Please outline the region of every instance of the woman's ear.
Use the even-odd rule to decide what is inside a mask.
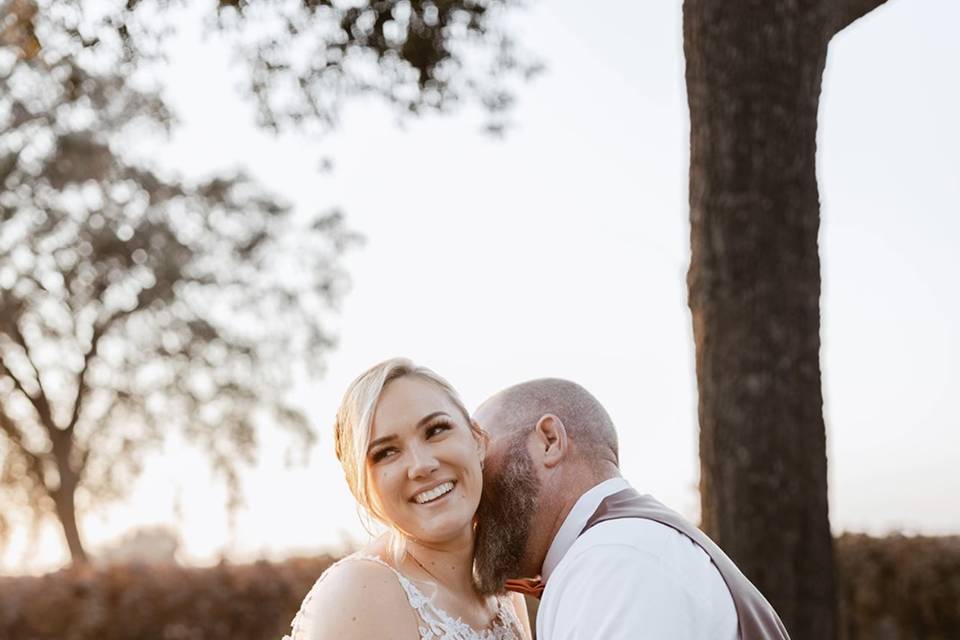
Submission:
[[[540,457],[545,467],[553,467],[565,457],[569,444],[565,426],[560,418],[553,414],[545,414],[538,421],[535,429],[538,445],[542,447]]]

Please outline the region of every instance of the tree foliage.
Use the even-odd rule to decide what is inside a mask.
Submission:
[[[285,397],[297,371],[318,372],[333,341],[326,322],[346,283],[339,257],[354,238],[337,212],[301,217],[242,174],[188,182],[131,161],[120,151],[125,141],[169,128],[173,118],[158,95],[133,86],[126,69],[85,41],[56,11],[46,14],[19,0],[8,4],[0,57],[0,456],[0,489],[5,499],[41,516],[55,512],[62,525],[75,561],[85,556],[76,525],[76,511],[122,495],[140,469],[144,455],[176,429],[202,449],[226,481],[233,500],[239,496],[238,468],[256,456],[258,420],[290,430],[298,447],[314,438],[305,417]]]
[[[85,559],[75,512],[123,495],[148,452],[176,429],[202,448],[227,482],[234,500],[239,496],[238,465],[255,458],[258,419],[290,430],[299,445],[313,439],[306,419],[284,399],[297,367],[317,373],[332,342],[326,318],[345,288],[338,257],[354,239],[337,212],[303,219],[242,174],[191,182],[131,160],[130,142],[175,127],[175,118],[143,72],[164,59],[166,38],[184,0],[0,0],[0,493],[40,517],[53,512],[60,521],[74,560]],[[366,94],[384,99],[404,114],[448,110],[457,104],[478,100],[493,116],[491,127],[498,128],[510,103],[509,81],[536,72],[502,29],[502,14],[517,0],[372,0],[356,2],[313,0],[211,0],[208,16],[210,28],[230,41],[244,64],[261,126],[324,130],[336,125],[343,100]]]
[[[335,127],[345,100],[362,96],[372,96],[392,104],[402,116],[449,111],[462,104],[478,103],[491,115],[487,126],[498,131],[504,126],[517,83],[536,75],[543,67],[515,41],[505,23],[506,15],[524,5],[522,0],[240,0],[209,0],[208,26],[233,46],[237,60],[243,64],[246,94],[257,104],[258,123],[272,129],[299,127],[322,131]],[[118,64],[130,70],[147,61],[164,58],[164,37],[172,30],[172,17],[189,4],[184,0],[134,0],[98,2],[87,0],[6,0],[8,6],[40,7],[42,12],[61,16],[54,30],[89,49],[110,49]],[[34,36],[31,47],[41,46]]]
[[[226,33],[234,35],[240,56],[247,62],[251,80],[249,89],[258,104],[261,123],[274,128],[313,122],[327,128],[336,124],[341,99],[361,95],[375,95],[396,106],[401,113],[417,114],[426,111],[446,111],[460,103],[478,101],[491,114],[490,128],[502,128],[505,114],[513,102],[512,82],[536,74],[541,68],[512,38],[503,25],[504,12],[521,4],[518,0],[364,0],[357,2],[335,2],[331,0],[304,0],[279,4],[265,0],[220,0],[217,25]]]

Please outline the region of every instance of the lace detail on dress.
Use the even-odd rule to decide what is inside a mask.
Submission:
[[[305,597],[298,612],[292,621],[290,635],[284,636],[282,640],[308,640],[305,631],[308,606],[316,590],[328,572],[341,563],[352,560],[366,560],[378,563],[390,569],[396,576],[407,597],[410,604],[417,614],[420,640],[519,640],[523,638],[522,627],[510,602],[508,597],[497,597],[497,615],[489,629],[477,630],[433,604],[409,579],[377,556],[361,554],[354,554],[340,560],[329,567],[318,579]]]

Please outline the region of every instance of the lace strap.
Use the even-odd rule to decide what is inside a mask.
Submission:
[[[368,560],[381,565],[391,570],[397,578],[411,605],[417,613],[421,620],[430,618],[426,610],[430,604],[428,600],[412,582],[391,566],[378,557],[371,555],[355,553],[341,559],[329,566],[315,582],[304,598],[300,607],[291,624],[291,631],[289,635],[284,636],[283,640],[302,640],[304,627],[306,621],[305,617],[312,599],[319,586],[330,572],[339,565],[354,560]]]
[[[364,554],[356,554],[349,557],[351,559],[372,561],[389,569],[396,576],[408,599],[412,608],[414,608],[423,619],[426,614],[426,608],[431,604],[429,599],[405,576],[396,569],[377,556]]]
[[[459,618],[454,618],[438,607],[416,587],[412,581],[379,557],[367,554],[355,553],[340,560],[329,567],[317,580],[304,599],[300,609],[293,621],[291,634],[282,640],[303,640],[302,630],[306,622],[304,615],[315,592],[322,581],[331,570],[342,563],[354,560],[365,560],[377,563],[387,568],[395,575],[418,619],[418,629],[421,640],[518,640],[521,627],[509,598],[497,597],[498,609],[494,629],[477,632]]]
[[[369,560],[387,567],[395,574],[419,620],[419,633],[421,640],[495,640],[489,631],[478,633],[459,618],[454,618],[445,611],[437,606],[413,584],[413,582],[393,567],[378,557],[364,554],[355,554],[352,558]],[[503,612],[498,610],[498,617]]]
[[[510,595],[503,596],[497,596],[497,604],[498,606],[497,617],[502,627],[520,632],[523,627],[519,619],[518,614],[515,608]]]

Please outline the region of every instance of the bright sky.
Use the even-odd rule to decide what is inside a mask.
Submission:
[[[223,508],[224,494],[204,469],[202,459],[175,441],[147,469],[129,502],[93,515],[84,522],[88,547],[95,548],[137,526],[178,523],[183,562],[213,563],[222,555],[238,560],[311,552],[366,538],[332,449],[330,427],[341,393],[357,373],[388,356],[405,355],[440,372],[458,387],[470,408],[503,386],[536,376],[560,376],[579,381],[600,397],[620,429],[623,472],[633,484],[691,517],[698,518],[696,392],[685,275],[689,259],[687,188],[688,117],[683,76],[680,0],[651,3],[604,0],[585,12],[582,1],[543,0],[516,21],[523,42],[545,60],[549,72],[521,90],[513,129],[503,141],[479,134],[479,113],[414,121],[401,130],[385,107],[353,103],[338,133],[319,141],[291,134],[278,140],[254,129],[251,109],[238,98],[228,50],[201,35],[200,25],[186,21],[174,41],[167,93],[185,126],[156,157],[188,177],[240,166],[307,213],[338,205],[368,241],[346,261],[354,284],[337,320],[340,342],[323,381],[305,382],[294,391],[322,436],[306,468],[283,469],[278,438],[267,438],[259,466],[245,475],[248,502],[231,534]],[[960,271],[960,89],[955,81],[960,5],[951,0],[894,0],[838,37],[831,44],[821,106],[819,173],[823,208],[823,364],[830,467],[830,509],[834,531],[959,533],[960,424],[955,401],[960,389],[960,307],[955,280]],[[56,567],[64,560],[58,530],[49,528],[31,550],[21,530],[0,556],[0,571],[39,571]],[[336,161],[333,174],[317,171],[326,154]]]

